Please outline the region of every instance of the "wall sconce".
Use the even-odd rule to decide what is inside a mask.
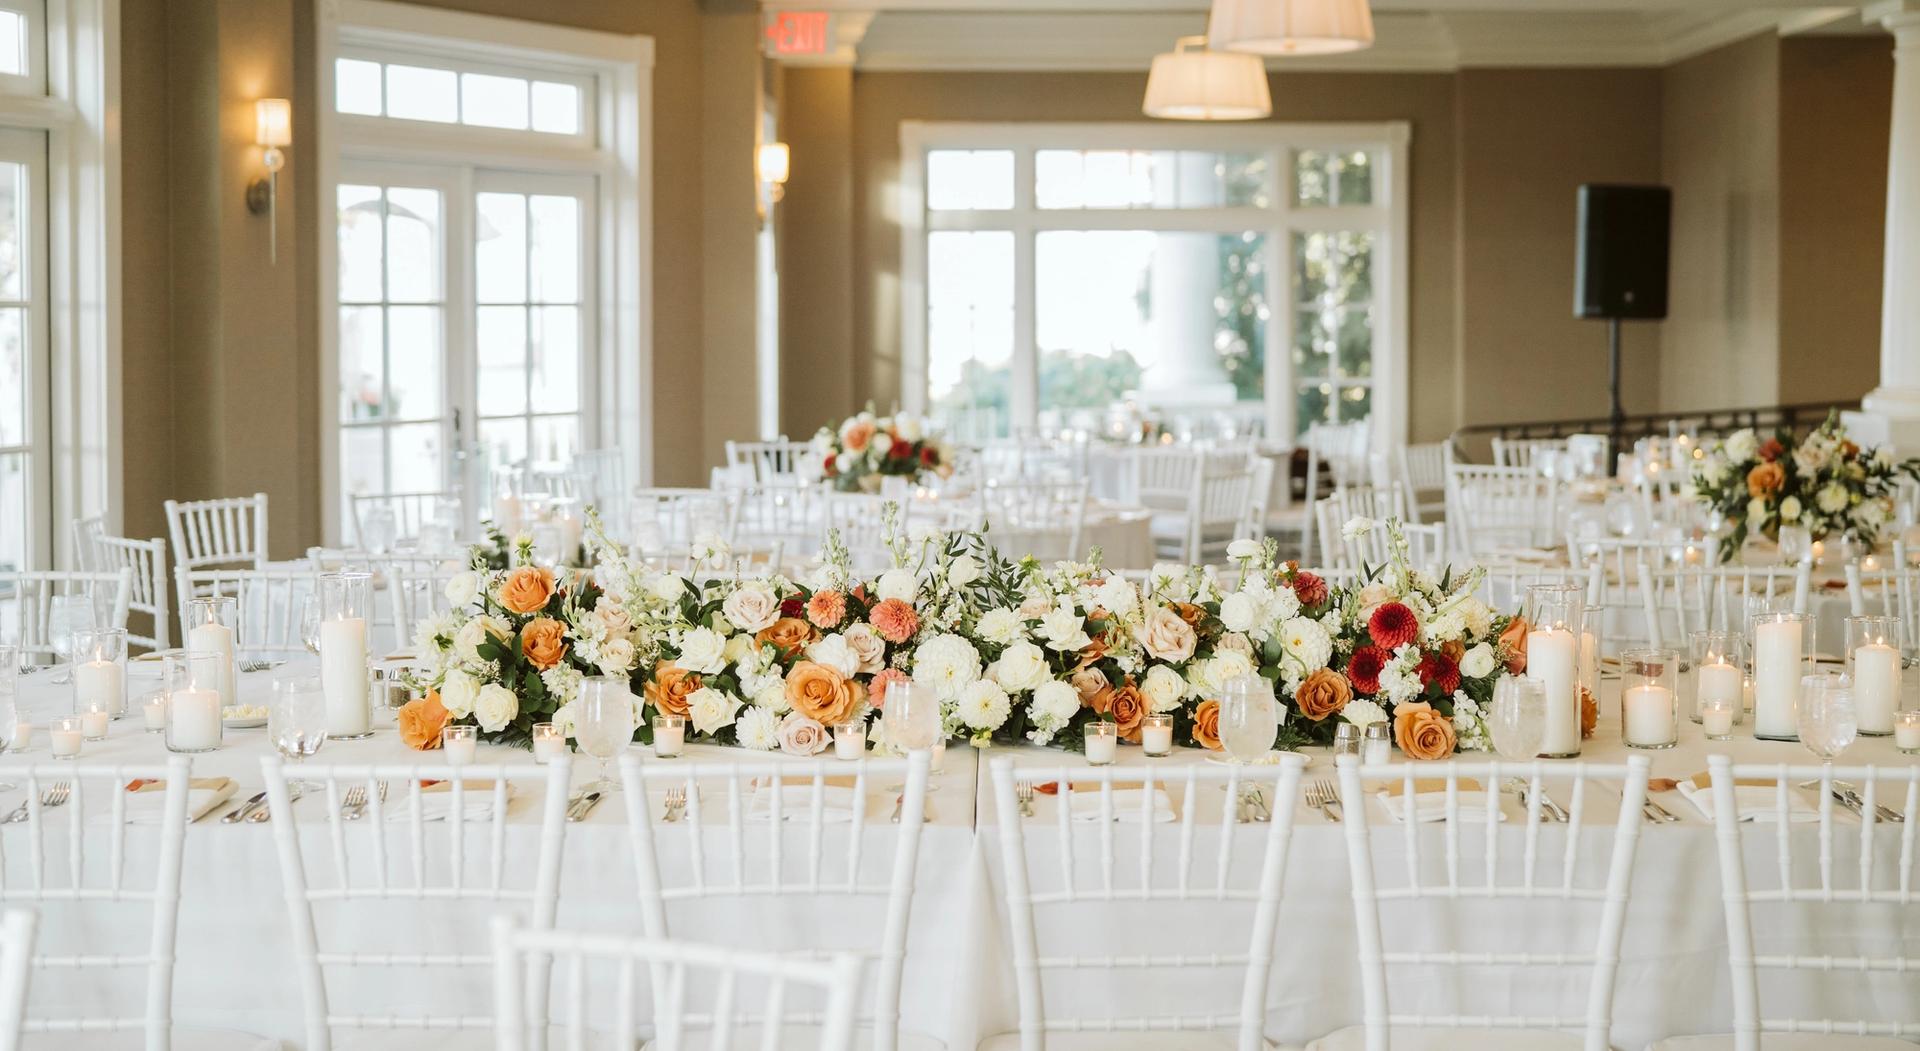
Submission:
[[[768,142],[759,146],[757,153],[757,168],[760,182],[768,187],[769,200],[777,202],[783,198],[784,185],[790,175],[790,153],[788,145],[783,142]]]
[[[269,217],[270,235],[270,259],[277,264],[277,174],[286,165],[283,149],[291,144],[291,108],[289,100],[282,98],[266,98],[255,101],[256,144],[264,148],[263,162],[269,176],[254,181],[247,187],[246,202],[250,213],[258,215],[264,211]]]

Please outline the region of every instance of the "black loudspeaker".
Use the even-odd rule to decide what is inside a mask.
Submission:
[[[1663,319],[1667,315],[1671,190],[1663,186],[1608,185],[1588,184],[1578,189],[1578,236],[1575,313],[1578,318]]]

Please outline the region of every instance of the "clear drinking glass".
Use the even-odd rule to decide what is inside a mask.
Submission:
[[[1231,760],[1236,763],[1252,763],[1266,756],[1272,749],[1279,725],[1272,684],[1259,675],[1238,676],[1222,685],[1218,725],[1220,739]]]
[[[1799,702],[1794,709],[1800,742],[1827,766],[1855,739],[1857,732],[1854,704],[1853,683],[1844,675],[1827,673],[1806,676],[1802,679]]]
[[[321,616],[320,597],[316,594],[308,594],[302,600],[300,618],[300,633],[303,644],[310,654],[317,656],[319,652],[319,631]]]
[[[1546,687],[1543,681],[1522,676],[1504,676],[1496,681],[1488,725],[1495,751],[1503,758],[1516,761],[1531,759],[1539,752],[1543,733],[1546,707]]]
[[[287,675],[275,679],[268,714],[268,735],[271,742],[297,773],[302,762],[317,752],[327,737],[327,713],[326,698],[320,677],[316,675]],[[312,782],[299,781],[302,790],[318,790],[318,786]]]
[[[14,750],[16,730],[21,720],[17,699],[16,651],[12,646],[0,644],[0,742],[9,751]],[[0,781],[0,791],[6,791],[18,787],[14,782]]]
[[[1778,542],[1780,558],[1786,565],[1795,565],[1811,559],[1813,540],[1810,530],[1804,527],[1792,526],[1782,526],[1779,530]]]
[[[93,600],[87,593],[72,594],[54,594],[48,596],[47,640],[62,662],[68,666],[62,669],[52,681],[56,684],[69,684],[72,680],[71,664],[74,658],[77,635],[96,626]]]
[[[580,749],[599,761],[598,781],[582,790],[618,791],[618,783],[609,776],[609,763],[629,745],[635,732],[634,700],[628,679],[622,677],[596,676],[583,679],[576,718],[575,737]]]
[[[942,725],[942,706],[938,693],[930,687],[910,680],[892,685],[887,691],[883,711],[883,725],[888,741],[903,753],[931,749],[940,736]],[[888,791],[902,791],[905,785],[889,786]]]

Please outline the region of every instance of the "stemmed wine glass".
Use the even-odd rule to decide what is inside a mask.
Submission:
[[[1279,721],[1271,682],[1256,674],[1232,678],[1222,685],[1218,724],[1219,737],[1232,764],[1256,763],[1271,751],[1278,731]]]
[[[1829,673],[1807,676],[1801,680],[1800,696],[1794,710],[1800,742],[1827,767],[1822,781],[1831,782],[1832,761],[1856,738],[1857,724],[1851,680],[1846,675]]]
[[[941,703],[937,691],[925,685],[909,680],[893,684],[886,693],[882,719],[888,741],[903,752],[931,749],[938,739],[942,724]],[[903,791],[904,785],[889,786],[890,791]]]
[[[319,675],[286,675],[274,680],[272,697],[268,712],[268,736],[281,755],[298,771],[302,762],[316,753],[325,741],[327,720],[326,698]],[[297,785],[301,791],[318,791],[320,786],[314,782],[298,780],[290,782],[290,787]]]
[[[9,644],[0,643],[0,745],[11,751],[17,743],[13,740],[20,722],[17,695],[18,656],[16,648]],[[0,781],[0,791],[9,791],[19,786],[10,781]]]
[[[618,782],[609,776],[609,763],[630,744],[635,732],[634,698],[628,681],[625,677],[595,676],[582,680],[575,721],[575,736],[580,749],[599,761],[598,779],[581,791],[618,792]]]
[[[1520,676],[1504,676],[1497,681],[1487,722],[1495,751],[1504,759],[1523,761],[1533,758],[1539,751],[1544,731],[1545,707],[1545,684],[1543,680]]]

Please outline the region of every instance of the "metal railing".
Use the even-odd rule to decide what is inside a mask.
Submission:
[[[1784,430],[1799,437],[1825,421],[1831,411],[1858,410],[1859,400],[1811,402],[1771,406],[1625,415],[1621,422],[1621,440],[1626,446],[1643,437],[1688,434],[1697,438],[1720,436],[1746,427],[1766,434]],[[1451,437],[1456,449],[1470,459],[1483,462],[1490,456],[1491,440],[1555,439],[1581,433],[1608,434],[1613,422],[1606,415],[1572,419],[1474,424],[1458,428]]]

